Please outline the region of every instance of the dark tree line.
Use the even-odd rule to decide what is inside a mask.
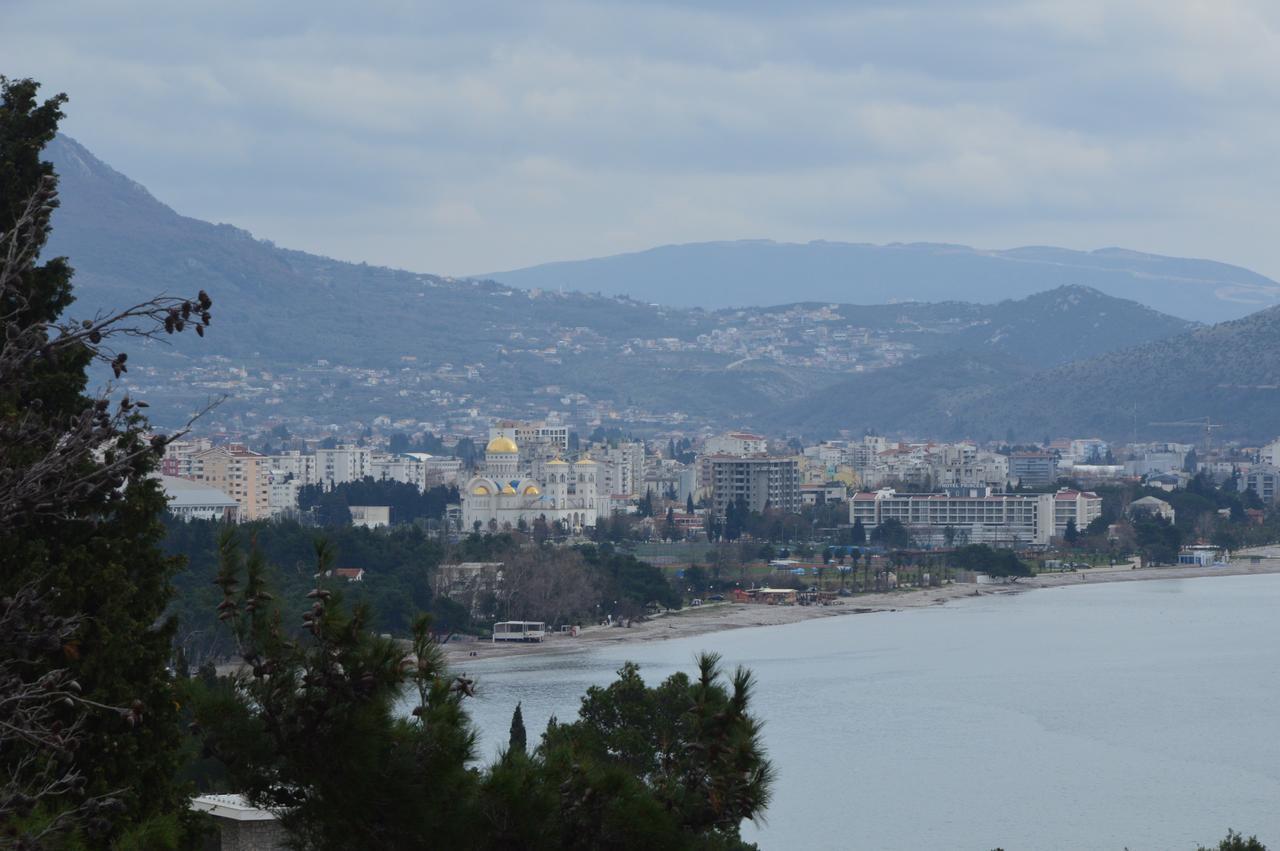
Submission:
[[[398,481],[378,480],[368,477],[360,481],[341,483],[328,490],[321,484],[301,486],[298,494],[299,510],[304,513],[314,512],[315,519],[320,525],[332,528],[351,524],[350,506],[390,506],[392,525],[410,524],[420,519],[443,519],[447,504],[460,502],[459,492],[455,486],[436,486],[424,491],[412,484]]]

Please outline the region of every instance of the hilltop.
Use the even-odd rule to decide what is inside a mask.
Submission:
[[[1065,285],[1086,286],[1115,297],[1133,300],[1170,314],[1199,321],[1229,320],[1280,302],[1280,283],[1246,269],[1213,261],[1160,256],[1112,247],[1087,252],[1038,245],[999,251],[959,245],[923,243],[882,245],[819,241],[802,244],[757,240],[668,245],[637,252],[590,259],[549,263],[482,276],[516,286],[626,294],[665,304],[709,308],[768,305],[781,292],[796,293],[806,300],[863,303],[965,301],[988,303],[1020,298]]]

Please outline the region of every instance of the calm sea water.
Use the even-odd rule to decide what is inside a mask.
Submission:
[[[467,666],[480,683],[480,696],[470,704],[488,755],[504,744],[514,703],[520,700],[532,743],[551,715],[571,719],[587,686],[607,683],[624,659],[635,660],[651,683],[680,668],[692,672],[694,655],[705,648],[753,668],[760,682],[753,709],[766,720],[765,739],[780,775],[766,822],[745,832],[763,848],[844,849],[1190,849],[1219,840],[1230,826],[1280,847],[1280,575],[1121,583],[1042,590],[1015,596],[977,598],[927,610],[851,616],[562,655],[496,659]]]

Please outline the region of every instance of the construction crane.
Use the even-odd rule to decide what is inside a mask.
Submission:
[[[1149,426],[1185,427],[1194,426],[1202,429],[1204,436],[1204,448],[1207,455],[1211,450],[1213,430],[1223,428],[1224,424],[1212,422],[1210,417],[1207,416],[1201,419],[1179,421],[1157,422],[1150,422]]]

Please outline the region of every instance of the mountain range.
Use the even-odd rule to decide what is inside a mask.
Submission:
[[[1040,246],[1000,250],[981,250],[961,245],[920,243],[880,245],[821,241],[800,244],[758,240],[663,245],[648,250],[592,259],[556,262],[481,276],[515,286],[625,294],[664,304],[691,307],[759,306],[774,303],[779,292],[795,293],[806,300],[864,304],[912,301],[966,301],[989,303],[1018,298],[1063,285],[1087,286],[1116,297],[1134,300],[1168,313],[1199,321],[1229,320],[1280,302],[1280,284],[1246,268],[1205,260],[1168,257],[1115,248],[1086,251]]]
[[[45,152],[60,176],[60,200],[48,253],[68,255],[76,271],[76,317],[163,293],[209,292],[215,300],[214,324],[205,340],[183,337],[132,352],[130,378],[162,424],[172,424],[220,388],[234,396],[216,415],[247,426],[272,416],[326,423],[367,422],[378,416],[447,423],[463,408],[494,416],[542,416],[550,408],[601,411],[625,426],[654,415],[687,428],[749,426],[820,436],[864,428],[934,437],[1088,433],[1128,437],[1135,421],[1211,415],[1234,425],[1227,436],[1269,436],[1280,401],[1271,389],[1280,352],[1280,317],[1275,309],[1209,328],[1075,282],[1043,290],[1040,276],[1030,273],[1018,298],[857,305],[831,300],[717,310],[661,305],[662,280],[627,295],[523,288],[490,280],[459,279],[346,262],[281,248],[232,226],[183,217],[68,137],[57,137]],[[1233,286],[1267,288],[1267,278],[1219,264],[1148,257],[1154,281],[1200,269],[1195,288],[1230,279]],[[968,269],[979,253],[917,249],[940,263]],[[1116,254],[1118,277],[1135,279],[1131,263]],[[779,286],[775,293],[796,293],[802,286]],[[1001,268],[1038,269],[1040,261]]]

